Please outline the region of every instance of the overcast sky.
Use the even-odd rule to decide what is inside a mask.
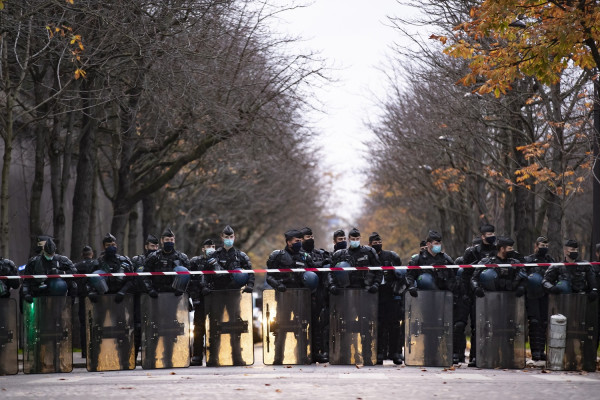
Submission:
[[[316,0],[312,5],[285,13],[283,23],[278,28],[306,39],[297,46],[317,50],[334,70],[329,73],[337,82],[317,91],[316,96],[324,106],[325,114],[315,113],[308,117],[319,133],[318,144],[325,156],[321,163],[324,172],[332,172],[341,176],[331,189],[333,208],[332,212],[352,223],[359,216],[363,197],[367,194],[366,181],[358,172],[368,165],[368,142],[374,139],[364,123],[369,119],[374,119],[376,112],[376,99],[385,96],[385,75],[381,70],[386,65],[386,54],[390,53],[389,46],[400,38],[396,31],[386,25],[388,16],[400,15],[403,10],[394,0],[347,1],[341,0]]]

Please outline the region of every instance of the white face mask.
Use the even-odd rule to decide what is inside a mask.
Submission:
[[[358,241],[350,241],[350,247],[355,248],[359,247],[360,245],[360,240],[356,240]]]
[[[208,256],[212,255],[215,251],[215,248],[209,247],[211,248],[206,248],[205,251],[206,255]]]

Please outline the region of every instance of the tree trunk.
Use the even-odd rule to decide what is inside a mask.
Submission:
[[[83,108],[89,111],[82,113],[82,129],[79,144],[79,158],[77,166],[77,176],[73,199],[73,215],[72,228],[71,255],[77,255],[85,245],[90,244],[90,237],[89,237],[92,206],[93,188],[95,181],[95,176],[97,156],[96,149],[97,122],[94,117],[95,113],[90,100],[92,95],[91,91],[87,90],[91,85],[90,77],[88,75],[88,82],[84,82],[82,90]]]
[[[8,220],[9,192],[9,174],[12,158],[12,153],[13,145],[12,141],[13,137],[12,106],[9,105],[7,111],[7,125],[6,134],[4,138],[4,149],[2,175],[2,179],[0,193],[0,254],[4,257],[10,258],[9,249],[9,237],[10,239]],[[11,101],[10,96],[8,100],[9,104]]]
[[[142,201],[142,206],[143,218],[142,222],[143,238],[144,242],[146,238],[150,233],[151,234],[157,237],[159,234],[155,216],[156,210],[156,194],[152,194],[145,197]]]
[[[129,215],[128,228],[128,234],[127,253],[131,258],[138,253],[138,231],[137,227],[138,221],[138,214],[137,209],[132,210]]]
[[[44,186],[44,171],[46,140],[46,134],[47,128],[45,125],[45,119],[40,119],[34,128],[36,133],[35,150],[34,177],[31,189],[30,210],[29,223],[31,242],[31,246],[34,247],[38,235],[50,233],[48,232],[42,232],[40,211],[41,207],[41,199]],[[37,105],[43,100],[43,94],[41,91],[41,83],[38,81],[34,82],[35,99]],[[43,118],[45,113],[40,110],[36,113],[38,117]]]

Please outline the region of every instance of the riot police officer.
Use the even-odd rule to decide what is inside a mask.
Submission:
[[[381,264],[376,252],[372,247],[360,245],[361,236],[360,232],[357,228],[353,228],[348,235],[350,243],[349,248],[342,248],[336,251],[332,257],[332,263],[334,266],[341,262],[347,262],[351,267],[374,266],[380,266]],[[335,295],[339,293],[339,289],[343,287],[354,288],[363,288],[371,293],[377,293],[381,284],[383,277],[383,272],[369,270],[367,271],[352,271],[347,274],[349,281],[347,285],[339,280],[339,274],[328,273],[329,290],[331,294]],[[337,241],[336,246],[341,247],[344,240]],[[338,235],[337,239],[341,238]]]
[[[189,292],[193,302],[194,308],[194,331],[193,350],[192,354],[191,365],[196,366],[202,365],[202,361],[205,348],[204,346],[205,340],[205,321],[204,298],[202,291],[206,280],[204,275],[193,275],[190,283]],[[194,257],[190,260],[190,271],[204,271],[209,269],[208,260],[213,255],[216,250],[214,241],[211,239],[205,239],[202,244],[202,254]]]
[[[151,254],[159,249],[159,241],[156,237],[149,233],[144,244],[144,253],[139,255],[134,256],[131,260],[133,265],[134,270],[137,272],[142,272],[146,261],[150,254]]]
[[[476,268],[471,279],[471,285],[477,297],[484,297],[486,291],[510,291],[515,292],[515,296],[520,297],[524,295],[526,291],[526,273],[522,268],[506,267],[499,267],[492,269]],[[497,251],[496,255],[482,259],[481,264],[518,264],[521,262],[515,256],[515,250],[513,249],[514,241],[511,237],[499,237],[497,240]],[[490,271],[495,272],[495,274],[485,272]]]
[[[85,298],[87,294],[86,278],[77,278],[78,292],[78,315],[80,339],[82,358],[86,358],[87,351],[87,347],[85,319]],[[94,250],[89,246],[84,246],[81,254],[82,260],[74,264],[75,268],[79,274],[90,274],[98,269],[98,260],[94,258]]]
[[[20,285],[20,279],[0,279],[0,298],[10,298],[10,289],[18,289]],[[0,276],[17,276],[18,274],[17,268],[12,260],[7,259],[0,257]]]
[[[461,271],[462,272],[458,283],[461,287],[456,289],[464,293],[455,298],[456,302],[454,309],[454,339],[455,343],[460,343],[460,348],[457,352],[458,358],[455,362],[464,362],[464,351],[463,347],[466,347],[465,329],[467,325],[467,322],[470,318],[471,336],[470,340],[471,346],[468,366],[475,367],[476,344],[475,329],[476,316],[475,311],[475,296],[470,282],[473,275],[473,269],[468,268]],[[483,258],[495,255],[497,250],[495,244],[496,239],[494,226],[489,224],[485,224],[479,227],[480,237],[473,240],[473,244],[465,250],[463,257],[463,264],[478,264]]]
[[[543,291],[542,280],[547,267],[535,266],[525,268],[528,276],[526,299],[526,307],[528,318],[530,347],[533,361],[545,361],[546,333],[548,318],[548,295]],[[536,239],[534,246],[534,253],[525,258],[525,263],[553,263],[554,259],[548,254],[549,243],[547,237],[541,236]]]
[[[328,298],[327,277],[327,272],[317,272],[319,280],[318,287],[311,292],[311,309],[312,331],[313,357],[315,362],[324,363],[328,362],[329,316]],[[331,266],[331,255],[327,250],[315,248],[314,237],[312,229],[308,227],[301,229],[302,237],[302,249],[311,256],[314,267],[319,268]]]
[[[121,255],[117,253],[117,247],[116,238],[108,232],[103,239],[103,251],[98,258],[98,268],[106,273],[129,273],[133,272],[133,265],[131,261],[128,257]],[[100,292],[104,290],[93,284],[93,281],[88,280],[87,285],[88,298],[92,302],[96,302],[99,296],[105,294],[116,294],[115,299],[115,303],[121,303],[127,293],[133,293],[134,281],[129,277],[104,277],[108,290],[103,293]]]
[[[171,229],[167,228],[162,234],[160,239],[163,247],[148,255],[144,265],[144,272],[163,272],[172,271],[177,267],[182,267],[189,268],[189,260],[187,255],[175,249],[175,236]],[[144,282],[145,288],[150,297],[157,298],[159,292],[172,292],[177,296],[181,296],[184,292],[178,289],[173,288],[172,285],[174,278],[169,276],[154,276],[150,277],[144,277]]]
[[[379,289],[378,310],[378,354],[377,356],[378,364],[382,364],[384,359],[391,359],[397,365],[402,364],[402,351],[403,335],[399,332],[403,326],[403,310],[401,296],[394,293],[394,287],[399,285],[395,281],[406,279],[402,276],[396,274],[396,270],[387,270],[383,272],[383,278],[382,283]],[[378,256],[382,266],[398,266],[402,265],[401,259],[396,252],[382,249],[383,242],[381,237],[377,232],[373,232],[369,237],[369,246],[375,250]]]
[[[266,263],[268,269],[311,268],[315,268],[311,256],[303,250],[303,245],[302,240],[304,236],[302,231],[293,229],[285,232],[286,247],[281,250],[276,250],[271,253]],[[276,274],[267,274],[267,283],[278,292],[284,292],[289,288],[304,288],[303,275],[298,273],[278,273]],[[274,364],[279,365],[283,363],[286,334],[277,334],[275,338],[275,347]],[[281,321],[289,321],[294,310],[280,307],[278,302],[277,313],[277,318]]]
[[[429,271],[425,271],[418,269],[409,269],[406,274],[409,294],[414,297],[418,297],[418,281],[423,280],[432,281],[427,284],[423,283],[425,290],[444,290],[453,291],[456,286],[456,282],[455,271],[451,269],[436,269]],[[415,257],[411,258],[409,265],[413,266],[432,265],[451,265],[454,263],[452,258],[442,251],[442,237],[440,233],[430,230],[426,240],[426,250],[422,251]],[[425,273],[431,275],[432,280],[428,277],[422,278]]]
[[[550,266],[546,271],[542,283],[545,290],[549,293],[556,294],[565,293],[587,293],[589,301],[593,301],[597,299],[598,295],[597,283],[595,275],[590,265],[581,265],[573,266],[560,265],[556,266]],[[565,242],[564,249],[564,258],[563,262],[568,263],[583,262],[579,259],[578,244],[576,240],[570,239]],[[566,286],[570,285],[570,290],[565,289],[559,282],[564,282]]]
[[[41,254],[33,257],[29,260],[23,272],[24,275],[42,275],[73,274],[77,272],[71,260],[66,257],[56,253],[56,246],[54,242],[51,238],[46,238]],[[24,300],[29,303],[33,303],[33,298],[40,296],[54,295],[53,291],[58,290],[62,292],[64,286],[70,296],[74,297],[77,293],[77,285],[71,278],[64,281],[59,278],[53,278],[51,279],[24,279],[22,286],[22,292]]]
[[[345,231],[340,229],[341,230],[336,230],[333,234],[333,252],[336,252],[337,250],[346,249],[347,247],[347,241]]]
[[[235,239],[235,232],[228,224],[223,230],[220,235],[223,245],[214,252],[208,258],[205,265],[205,269],[217,271],[222,270],[252,270],[252,265],[250,259],[245,253],[234,247]],[[252,293],[254,287],[255,279],[254,274],[246,274],[247,280],[245,286],[240,284],[232,274],[214,274],[216,275],[206,276],[202,291],[206,302],[211,292],[230,289],[239,289],[244,286],[241,291],[247,293]],[[246,363],[242,356],[241,341],[241,335],[231,333],[230,337],[230,341],[232,352],[233,365],[245,365]],[[218,361],[221,335],[214,335],[211,339],[207,365],[219,365]],[[239,305],[239,301],[225,304],[217,304],[217,309],[212,309],[217,317],[223,315],[225,310],[230,317],[240,313]],[[235,296],[240,297],[240,291]]]

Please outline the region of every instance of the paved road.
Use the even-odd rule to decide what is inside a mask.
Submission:
[[[255,366],[214,368],[192,367],[185,369],[159,370],[142,370],[139,366],[136,370],[104,373],[90,373],[81,367],[68,374],[20,375],[0,377],[0,399],[17,398],[54,399],[141,398],[170,399],[182,396],[189,398],[230,399],[236,397],[247,399],[283,399],[319,396],[330,399],[448,399],[469,397],[486,400],[501,399],[600,399],[600,373],[574,373],[558,372],[544,373],[539,369],[513,370],[484,370],[462,367],[451,370],[436,368],[399,367],[387,362],[384,366],[367,367],[319,365],[286,367],[282,366],[274,367],[261,365],[260,347],[257,347],[257,361]]]

